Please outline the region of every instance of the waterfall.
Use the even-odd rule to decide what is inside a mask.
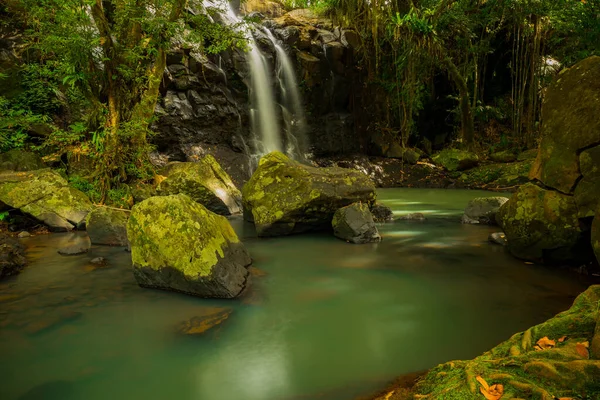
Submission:
[[[264,32],[272,43],[277,55],[278,65],[276,74],[281,92],[280,113],[278,109],[276,99],[271,80],[273,74],[267,60],[261,51],[254,36],[249,30],[245,23],[233,10],[229,2],[225,0],[204,0],[204,5],[221,10],[220,15],[224,22],[243,33],[249,44],[249,50],[246,56],[250,72],[250,98],[251,102],[250,115],[252,132],[255,138],[250,142],[251,152],[250,156],[256,160],[265,154],[274,151],[283,151],[295,158],[304,158],[308,147],[306,137],[306,123],[297,81],[292,63],[288,55],[270,31],[264,27]],[[282,115],[285,127],[283,137],[279,122]]]
[[[293,65],[287,53],[270,30],[265,27],[264,31],[276,50],[278,63],[277,76],[282,96],[282,102],[281,106],[286,130],[286,152],[304,159],[307,150],[306,127],[306,122],[299,87]]]

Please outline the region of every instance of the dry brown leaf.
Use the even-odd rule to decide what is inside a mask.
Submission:
[[[567,336],[564,336],[558,339],[559,344],[560,343],[564,342],[567,338]]]
[[[536,345],[535,344],[534,349],[537,351],[539,351],[543,350],[540,346]]]
[[[556,343],[555,341],[548,338],[549,337],[544,337],[540,339],[539,339],[536,344],[543,350],[550,349],[554,347],[555,347]]]
[[[589,358],[589,349],[588,351],[589,346],[589,342],[586,341],[586,342],[576,344],[576,349],[579,355],[587,359]]]
[[[576,400],[573,398],[560,398],[557,400]]]

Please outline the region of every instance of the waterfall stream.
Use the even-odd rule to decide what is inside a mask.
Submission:
[[[280,93],[275,93],[272,81],[273,72],[254,35],[250,30],[248,25],[235,13],[230,4],[226,0],[219,4],[219,0],[204,0],[205,7],[213,7],[221,10],[221,17],[225,23],[244,33],[249,45],[249,50],[246,55],[250,73],[250,114],[252,133],[254,137],[250,142],[250,155],[255,163],[263,155],[273,151],[282,151],[294,158],[305,158],[308,147],[306,132],[306,122],[297,80],[293,65],[290,58],[271,31],[263,27],[257,29],[256,33],[264,33],[272,44],[277,56],[277,70],[276,75],[280,92],[281,103],[276,102]],[[281,119],[285,123],[282,131],[280,124]]]

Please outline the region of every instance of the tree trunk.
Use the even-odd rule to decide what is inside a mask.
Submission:
[[[470,99],[468,87],[466,80],[462,75],[457,67],[448,56],[444,60],[444,64],[446,67],[451,78],[459,90],[461,118],[461,129],[463,142],[467,148],[471,148],[474,141],[474,124],[472,112],[470,104]]]

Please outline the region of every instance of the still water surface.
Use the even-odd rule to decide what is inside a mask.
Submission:
[[[512,335],[565,309],[588,284],[580,276],[526,264],[507,255],[500,246],[487,243],[488,234],[498,229],[457,223],[469,198],[494,195],[487,192],[448,190],[388,189],[380,191],[379,198],[398,215],[422,211],[429,219],[423,222],[397,221],[380,227],[384,242],[371,245],[351,245],[324,234],[258,240],[241,218],[231,221],[265,276],[256,278],[251,296],[243,300],[227,301],[198,299],[177,294],[138,288],[131,274],[129,255],[119,248],[94,247],[88,255],[62,258],[55,250],[88,238],[83,234],[58,234],[25,238],[30,264],[21,275],[0,285],[0,399],[87,399],[275,400],[308,399],[347,400],[368,393],[399,374],[425,369],[452,359],[474,357]],[[233,307],[233,314],[223,324],[200,337],[183,337],[174,328],[181,322],[216,307]],[[101,255],[110,261],[107,269],[94,269],[88,261]]]

